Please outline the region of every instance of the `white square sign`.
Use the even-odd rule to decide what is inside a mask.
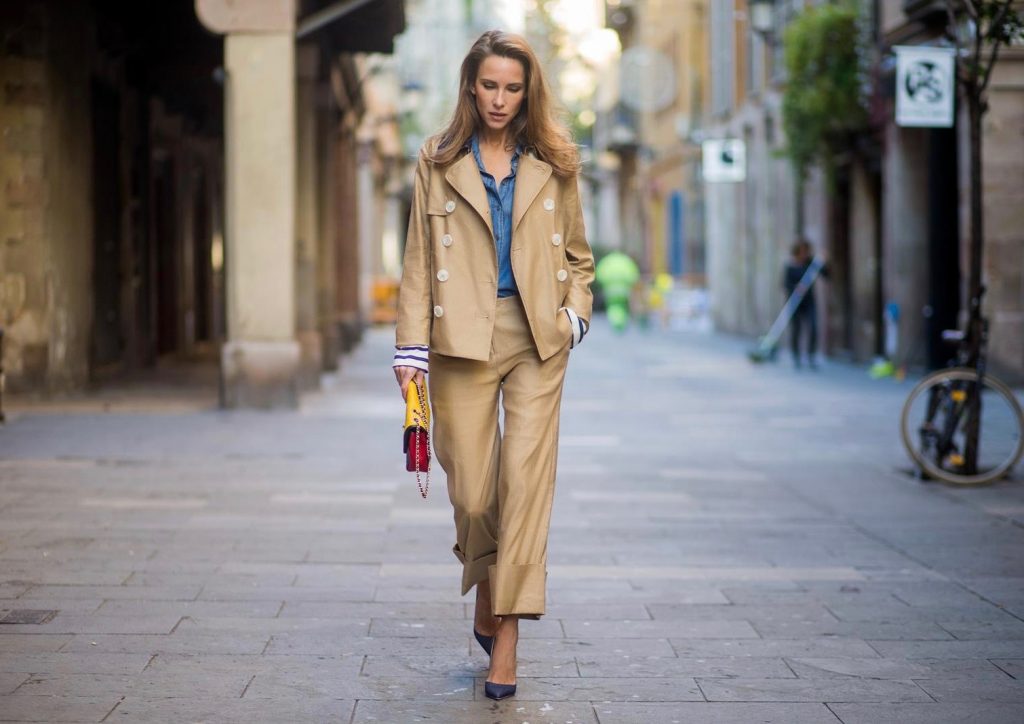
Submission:
[[[954,125],[954,100],[956,95],[954,57],[955,49],[923,46],[894,46],[897,57],[896,88],[896,122],[898,126],[948,128]]]
[[[703,141],[702,148],[702,174],[705,181],[713,183],[720,182],[739,182],[745,180],[745,146],[744,141],[737,139],[712,139]]]

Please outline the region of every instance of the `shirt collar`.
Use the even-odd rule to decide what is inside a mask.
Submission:
[[[467,147],[472,151],[480,172],[486,172],[480,152],[478,133],[474,133],[463,147]],[[515,177],[517,171],[519,160],[523,150],[522,144],[517,142],[510,163],[510,177]]]

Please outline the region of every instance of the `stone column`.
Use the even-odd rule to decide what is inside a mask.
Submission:
[[[317,291],[318,325],[321,341],[323,369],[327,371],[337,370],[341,353],[339,331],[336,318],[337,273],[336,251],[339,222],[339,196],[338,181],[340,170],[338,147],[338,121],[331,109],[330,89],[327,83],[321,83],[318,94],[320,98],[318,120],[319,147],[321,151],[318,158],[319,178],[319,213],[317,263]]]
[[[295,199],[296,161],[294,0],[196,0],[196,13],[208,29],[225,34],[225,68],[227,340],[222,351],[222,401],[225,407],[294,407],[298,403],[300,347],[296,339],[295,268]]]
[[[296,310],[297,338],[300,348],[300,381],[302,389],[318,389],[323,356],[320,332],[318,328],[317,279],[319,219],[318,135],[317,83],[319,72],[320,50],[315,44],[305,43],[297,48],[297,142],[296,259]]]

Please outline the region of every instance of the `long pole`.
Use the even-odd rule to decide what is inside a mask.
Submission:
[[[967,426],[965,432],[965,473],[972,476],[978,472],[978,462],[982,399],[984,366],[981,362],[983,339],[983,322],[981,309],[983,233],[981,119],[982,115],[981,101],[973,84],[968,89],[969,142],[970,150],[970,194],[971,210],[969,252],[968,317],[968,338],[970,361],[978,370],[978,376],[973,393],[968,396]]]

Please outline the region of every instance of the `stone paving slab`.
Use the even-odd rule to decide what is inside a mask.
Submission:
[[[1018,619],[1004,609],[986,602],[980,601],[972,605],[952,606],[910,606],[894,599],[886,604],[855,604],[833,603],[827,605],[827,609],[836,619],[844,621],[878,621],[882,622],[927,621],[939,622],[943,626],[957,623],[998,622],[1021,623]]]
[[[0,672],[0,696],[11,694],[23,684],[31,678],[29,674],[24,673]]]
[[[325,698],[309,698],[296,692],[284,699],[247,699],[217,698],[211,699],[191,697],[173,698],[146,698],[129,695],[122,700],[106,721],[145,722],[204,721],[235,724],[248,724],[253,723],[278,724],[282,722],[349,722],[356,702]]]
[[[446,620],[414,618],[388,618],[372,619],[369,628],[369,635],[377,637],[396,636],[400,637],[419,636],[458,638],[472,634],[472,622],[464,619]],[[566,635],[561,620],[545,618],[538,621],[531,621],[529,626],[522,626],[519,634],[521,638],[559,638]]]
[[[486,675],[489,661],[481,649],[476,649],[471,656],[461,655],[431,655],[387,656],[367,655],[360,671],[362,675],[371,677],[378,676],[475,676]],[[517,664],[517,673],[524,677],[580,677],[580,672],[575,658],[531,660],[520,655]],[[478,646],[474,640],[473,645]]]
[[[470,676],[426,677],[349,676],[345,677],[317,676],[314,671],[299,671],[291,673],[258,673],[245,690],[244,697],[248,698],[281,700],[298,695],[319,698],[366,700],[404,701],[427,700],[433,701],[452,700],[474,700],[474,679]]]
[[[4,720],[11,721],[38,722],[101,722],[118,705],[120,698],[116,693],[96,696],[38,696],[16,693],[2,698],[2,709]]]
[[[39,585],[31,587],[20,599],[26,600],[45,599],[68,599],[79,598],[93,600],[119,599],[132,600],[152,600],[193,601],[203,589],[200,584],[174,587],[160,586],[95,586],[91,585],[75,586],[63,586]]]
[[[695,680],[689,677],[656,677],[652,678],[632,677],[539,678],[528,679],[529,686],[522,687],[522,691],[517,690],[515,699],[522,701],[671,701],[676,702],[705,700]],[[485,678],[480,676],[477,680],[478,698],[485,700],[483,689]]]
[[[249,587],[215,584],[208,584],[193,598],[204,601],[272,601],[281,602],[304,601],[342,602],[351,601],[359,602],[374,600],[375,587],[371,584],[367,585],[312,587],[284,586],[271,586]]]
[[[428,619],[445,622],[460,618],[471,618],[473,614],[463,603],[397,602],[351,602],[329,601],[298,601],[290,600],[281,606],[278,616],[282,618],[357,618],[380,619],[392,618],[397,619]]]
[[[1024,641],[1017,640],[1005,641],[992,641],[981,640],[977,641],[871,641],[870,645],[882,656],[890,658],[931,659],[941,658],[954,659],[997,658],[1024,658]]]
[[[695,658],[639,656],[595,656],[577,655],[576,660],[580,675],[586,677],[701,677],[760,678],[793,678],[795,674],[782,658],[750,657]]]
[[[731,639],[757,638],[758,634],[749,622],[742,620],[708,620],[675,619],[669,620],[576,621],[570,620],[563,623],[565,635],[570,638],[616,638],[625,639],[648,638],[692,638]]]
[[[797,677],[808,679],[852,677],[874,679],[966,679],[970,680],[990,678],[1000,683],[1005,683],[1009,673],[994,663],[984,659],[898,659],[890,658],[868,659],[844,658],[787,658],[786,663]]]
[[[328,639],[336,639],[357,636],[364,636],[368,634],[371,623],[369,619],[347,619],[335,618],[325,619],[292,617],[286,618],[197,616],[182,617],[174,633],[204,633],[227,632],[269,634],[316,633]]]
[[[402,701],[358,701],[351,724],[385,724],[425,722],[443,722],[447,724],[480,724],[484,722],[520,722],[560,724],[597,724],[597,719],[591,704],[586,702],[574,702],[520,701],[518,696],[498,702],[487,700],[470,705],[464,702]]]
[[[1021,720],[1021,706],[1011,704],[950,704],[946,703],[918,704],[883,704],[843,703],[828,706],[844,724],[1019,724]]]
[[[709,620],[721,621],[726,620],[738,620],[756,623],[765,622],[800,622],[833,623],[837,621],[837,617],[830,609],[819,603],[783,605],[740,605],[734,604],[722,605],[676,604],[651,603],[646,606],[651,618],[658,620],[684,619]],[[625,615],[617,618],[630,618]]]
[[[717,640],[673,639],[669,641],[678,656],[687,658],[696,657],[833,657],[856,658],[879,658],[879,652],[865,641],[851,638],[827,637],[802,639],[763,639]]]
[[[1024,680],[1024,659],[992,659],[991,663],[1007,673],[1015,679]]]
[[[91,652],[87,654],[65,653],[37,653],[20,652],[0,654],[0,672],[69,674],[76,673],[115,674],[131,675],[140,674],[153,658],[150,654],[102,654]]]
[[[172,615],[179,618],[194,617],[238,618],[247,620],[257,618],[275,618],[283,612],[283,602],[272,601],[149,601],[107,599],[98,604],[95,613],[106,616]],[[361,616],[338,616],[338,618],[361,618]],[[322,616],[307,615],[302,618],[322,618]],[[64,607],[58,606],[63,611]]]
[[[291,634],[273,634],[264,652],[268,654],[318,654],[332,656],[374,653],[392,655],[407,655],[413,653],[428,653],[459,654],[468,652],[470,636],[455,638],[442,637],[362,637],[352,636],[336,639],[326,638],[318,633],[303,632]]]
[[[794,724],[836,724],[838,718],[823,704],[789,704],[767,703],[748,704],[738,703],[675,703],[671,704],[657,703],[631,704],[617,703],[602,703],[594,706],[600,724],[687,724],[692,721],[704,724]]]
[[[170,634],[182,617],[172,614],[163,614],[136,616],[113,616],[70,614],[59,613],[56,617],[44,624],[27,624],[5,625],[4,630],[14,634],[21,633],[54,634],[94,633],[103,634]]]
[[[697,678],[701,690],[708,701],[785,702],[904,702],[933,700],[915,681],[857,679],[834,679],[820,680],[798,679],[723,679]]]
[[[1017,640],[1024,639],[1024,621],[1009,618],[997,621],[966,619],[962,617],[957,620],[949,621],[940,620],[936,622],[958,640]]]
[[[941,702],[1013,702],[1024,703],[1024,682],[1018,680],[1008,681],[996,678],[979,680],[933,678],[917,682],[934,700]]]
[[[916,641],[939,640],[952,640],[955,636],[941,626],[927,621],[906,621],[898,622],[878,621],[836,622],[772,620],[770,621],[755,621],[751,625],[761,637],[768,639],[802,639],[829,636],[878,640],[909,640]]]
[[[0,629],[0,655],[10,652],[21,653],[50,652],[56,652],[62,649],[75,637],[71,635],[48,634],[24,634],[4,633]]]
[[[37,696],[91,696],[96,697],[111,694],[125,695],[132,684],[133,676],[124,674],[35,674],[19,688],[16,693]]]
[[[544,639],[522,638],[518,644],[517,652],[525,658],[547,659],[562,658],[567,655],[621,655],[674,656],[675,654],[668,640],[651,638],[638,639],[634,638],[552,639]]]
[[[297,412],[143,411],[65,415],[21,413],[0,431],[0,611],[57,610],[47,624],[0,624],[0,721],[510,722],[598,723],[1024,721],[1024,531],[1015,516],[1024,509],[1024,489],[1016,481],[978,491],[949,489],[911,479],[893,426],[910,383],[872,382],[854,368],[828,364],[819,375],[798,375],[781,365],[748,366],[742,343],[722,337],[656,333],[615,338],[598,318],[585,346],[574,352],[567,381],[560,472],[550,534],[546,616],[521,623],[517,697],[498,703],[483,697],[488,660],[472,636],[473,596],[461,597],[452,546],[452,515],[440,470],[428,500],[420,498],[396,451],[393,431],[402,406],[389,371],[390,334],[377,330]]]
[[[177,632],[171,635],[129,635],[85,634],[72,636],[60,650],[69,652],[126,653],[210,653],[233,654],[258,654],[266,650],[271,635],[234,632],[226,633],[189,633]]]

